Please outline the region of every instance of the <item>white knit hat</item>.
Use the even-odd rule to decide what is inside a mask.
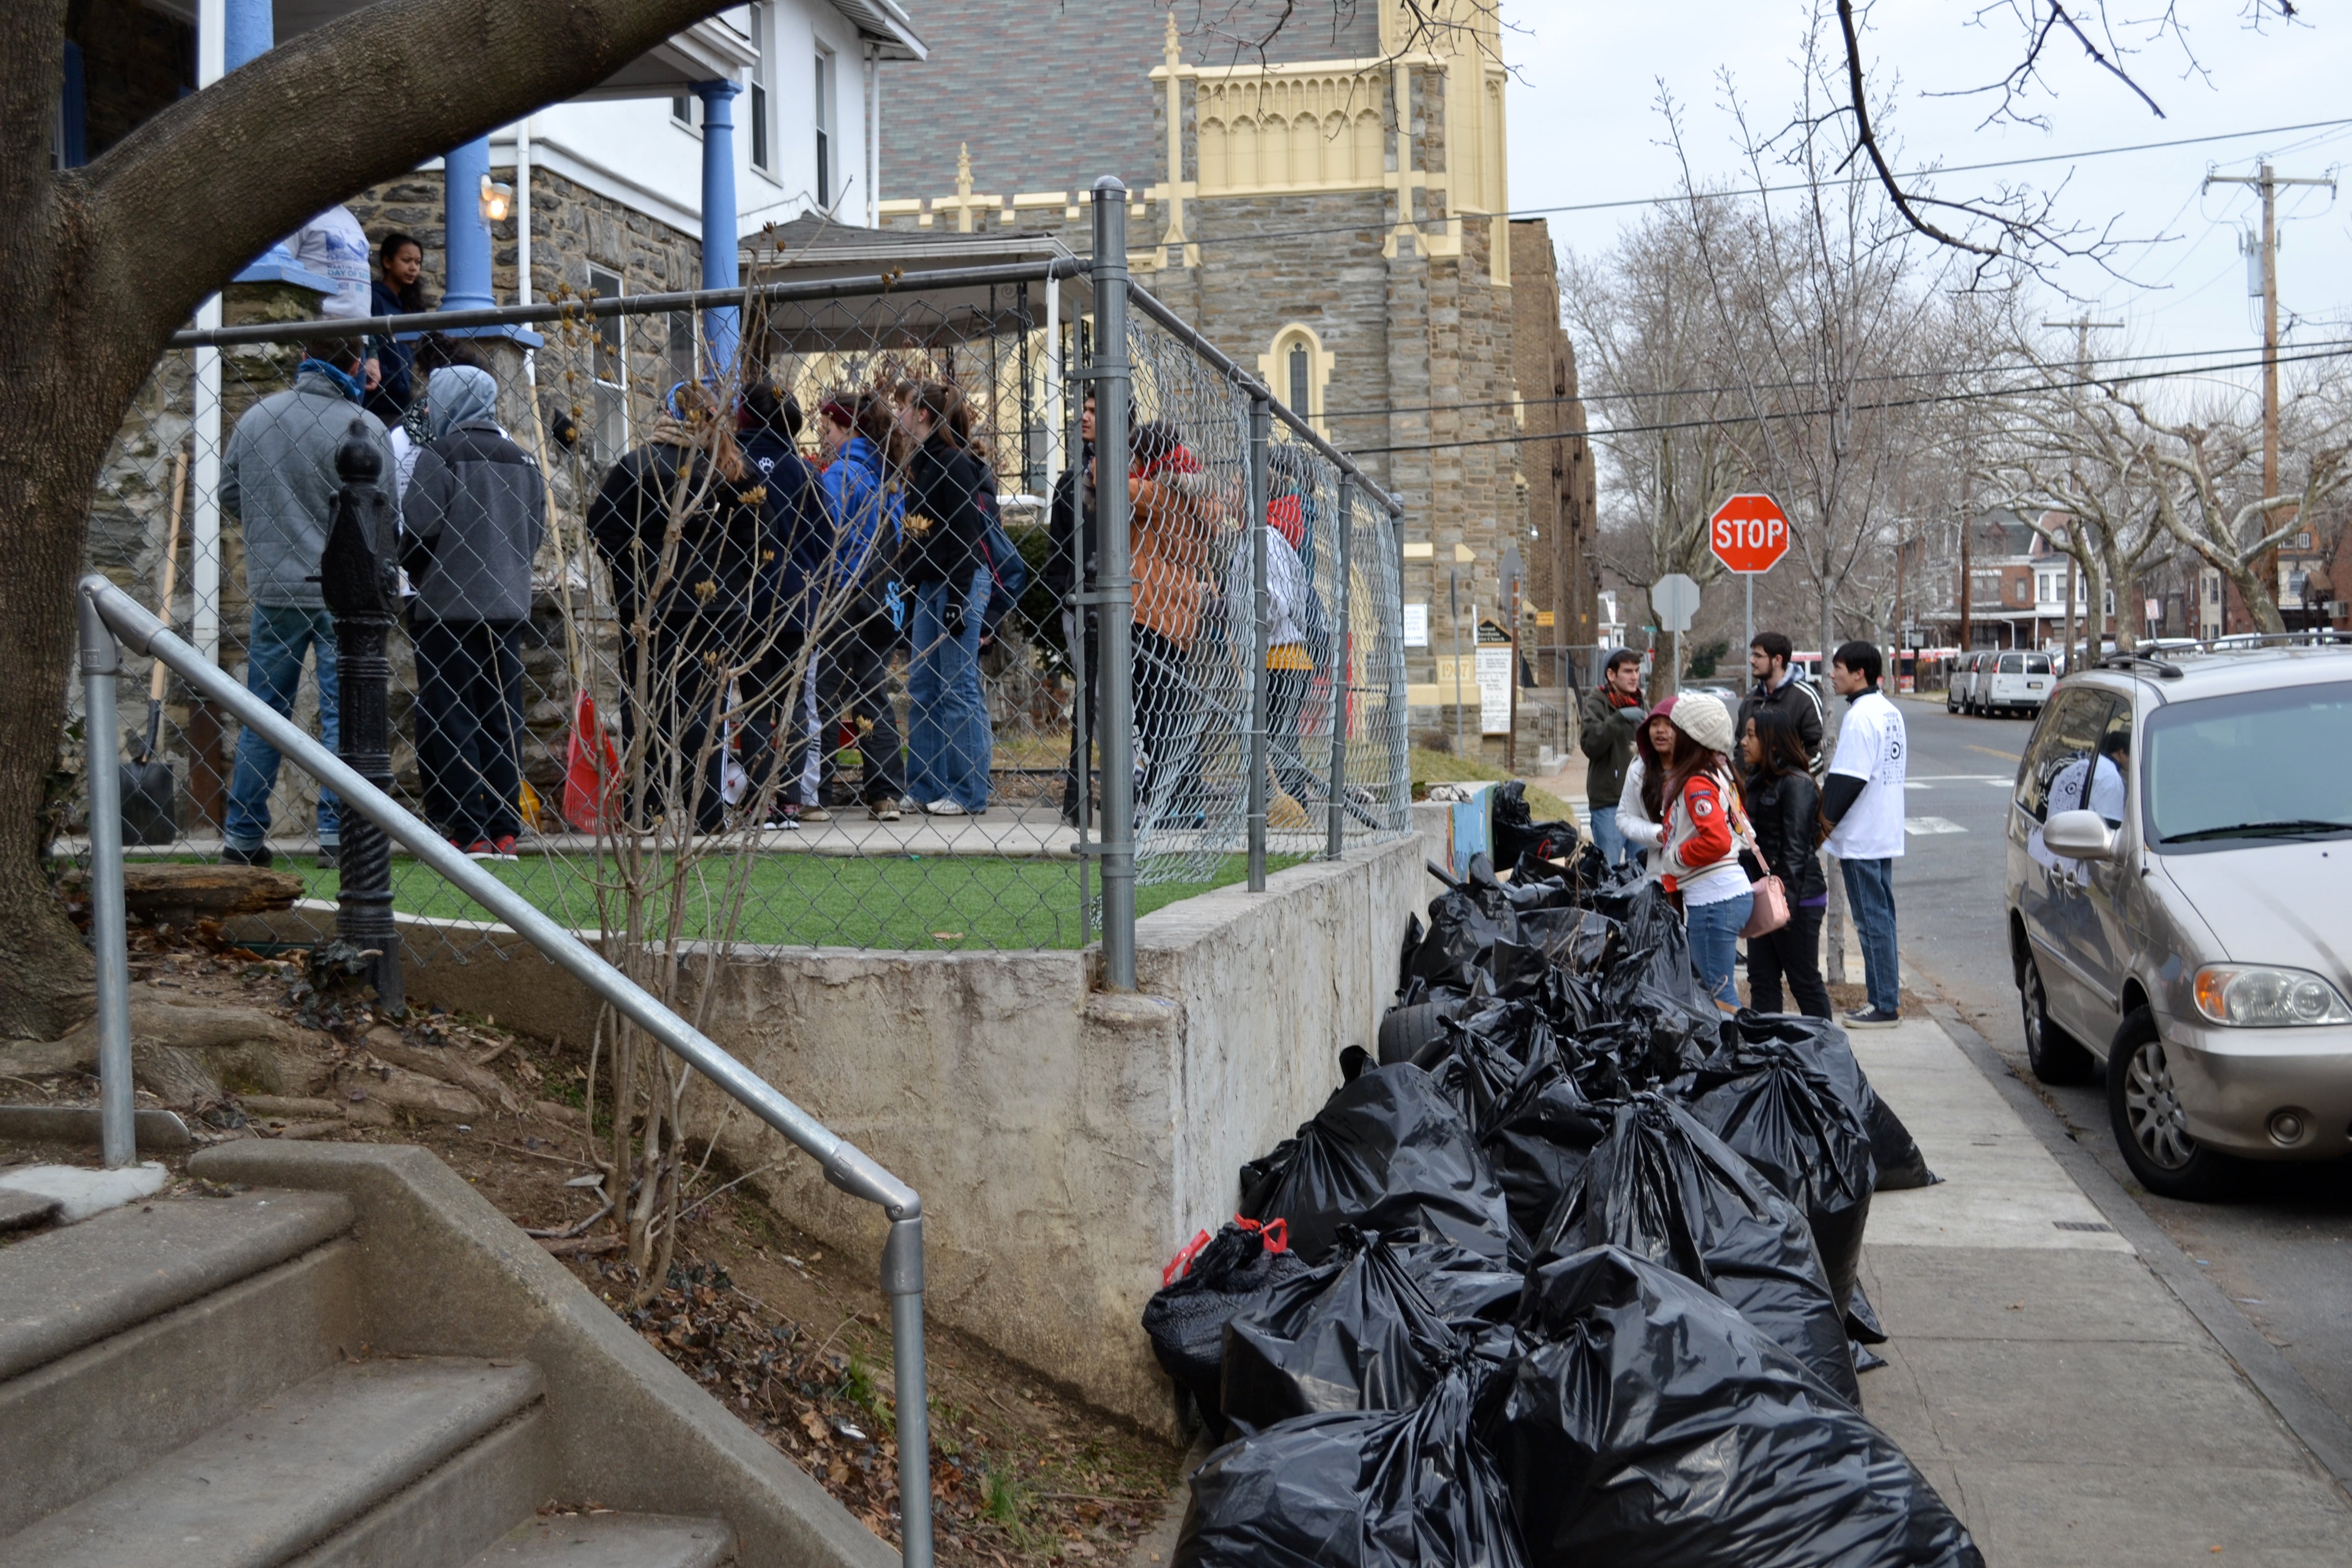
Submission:
[[[1670,721],[1691,740],[1708,750],[1728,754],[1736,745],[1733,717],[1723,701],[1706,693],[1691,693],[1681,696],[1669,714]]]

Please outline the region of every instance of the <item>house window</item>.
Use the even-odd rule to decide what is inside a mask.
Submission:
[[[672,97],[669,101],[672,120],[678,126],[690,130],[696,126],[697,98],[691,92]]]
[[[600,461],[614,462],[627,449],[629,434],[625,384],[625,318],[618,314],[594,317],[591,364],[593,381],[592,440]],[[624,279],[616,272],[592,264],[587,268],[588,289],[596,299],[620,298],[625,292]]]
[[[695,380],[697,371],[696,312],[688,310],[672,310],[666,313],[667,332],[665,349],[666,377],[661,392],[666,400],[671,387],[678,383]]]
[[[750,7],[754,59],[750,93],[750,161],[754,169],[772,174],[771,142],[771,67],[773,24],[772,5],[762,3]]]
[[[830,207],[834,203],[833,162],[834,67],[831,54],[820,51],[815,57],[814,66],[814,120],[815,168],[814,196],[820,207]]]
[[[1294,409],[1307,409],[1311,398],[1311,356],[1305,342],[1294,341],[1287,354],[1287,399]]]

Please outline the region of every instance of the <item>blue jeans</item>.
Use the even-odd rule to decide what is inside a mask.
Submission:
[[[1892,881],[1892,858],[1840,861],[1853,921],[1863,951],[1867,996],[1872,1009],[1892,1015],[1900,1012],[1897,924]]]
[[[289,716],[299,687],[306,652],[314,658],[319,695],[320,741],[330,752],[339,748],[336,633],[332,615],[324,608],[255,605],[252,611],[247,687],[282,716]],[[239,735],[232,773],[225,833],[227,845],[246,851],[260,847],[270,828],[269,797],[278,779],[280,754],[248,728]],[[322,847],[339,843],[337,797],[322,788],[318,799],[317,837]]]
[[[1627,843],[1616,826],[1617,806],[1594,806],[1591,812],[1591,837],[1601,855],[1605,865],[1614,868],[1626,859]]]
[[[951,636],[946,628],[957,586],[944,582],[923,584],[915,591],[908,679],[908,788],[914,799],[924,805],[945,798],[973,813],[984,810],[989,801],[992,733],[981,685],[977,649],[992,584],[987,567],[973,568],[963,598],[961,632]]]
[[[1721,1005],[1735,1009],[1739,1004],[1735,980],[1738,936],[1750,916],[1753,894],[1743,892],[1729,900],[1685,908],[1686,932],[1693,963],[1699,974],[1703,988]]]

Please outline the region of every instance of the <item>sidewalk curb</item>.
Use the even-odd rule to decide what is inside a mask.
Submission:
[[[2269,1342],[2096,1159],[2069,1134],[2051,1110],[1949,1003],[1928,1003],[1929,1015],[2024,1121],[2062,1168],[2205,1331],[2347,1497],[2352,1497],[2352,1426],[2332,1409],[2277,1348]]]

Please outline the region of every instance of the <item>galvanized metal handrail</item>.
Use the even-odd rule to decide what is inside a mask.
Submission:
[[[565,929],[496,878],[211,661],[101,574],[90,573],[77,586],[79,662],[85,687],[90,820],[92,933],[97,963],[102,1148],[109,1166],[129,1165],[134,1158],[116,690],[121,642],[166,664],[197,692],[226,710],[366,818],[817,1162],[833,1185],[880,1206],[891,1222],[882,1258],[882,1288],[890,1300],[899,1450],[902,1556],[906,1568],[929,1568],[933,1561],[922,1294],[924,1289],[921,1204],[915,1191],[785,1097]]]

